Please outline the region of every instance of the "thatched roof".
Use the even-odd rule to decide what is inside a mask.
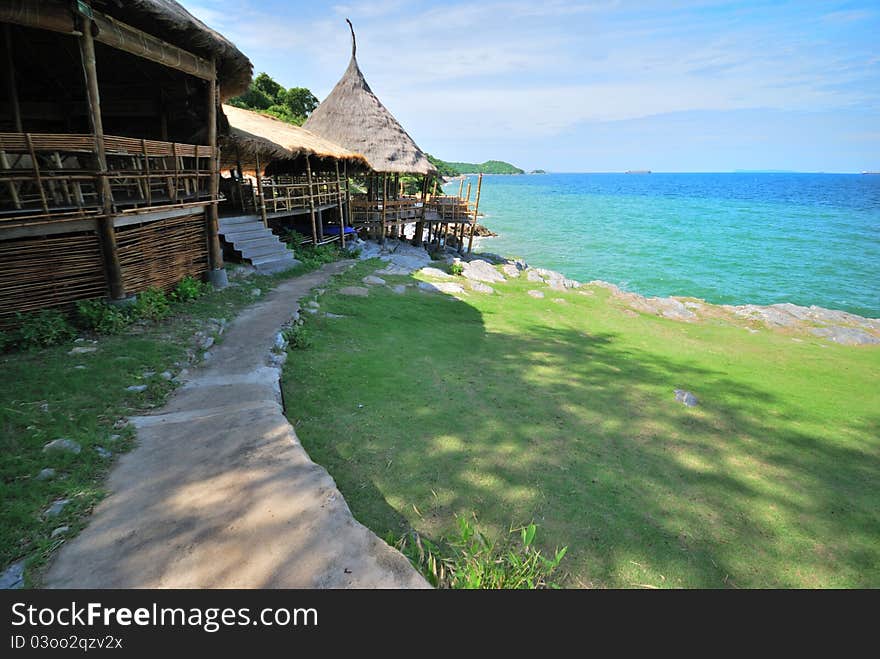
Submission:
[[[355,34],[352,28],[352,57],[347,70],[329,95],[316,109],[304,125],[309,131],[339,144],[350,150],[364,154],[372,169],[377,172],[421,174],[434,174],[436,170],[425,155],[390,112],[373,93],[357,63]]]
[[[184,7],[172,0],[127,0],[123,3],[112,0],[96,0],[95,8],[117,19],[158,37],[176,46],[208,59],[215,58],[217,63],[221,97],[224,99],[239,95],[248,89],[254,69],[250,61],[234,44],[190,14]]]
[[[223,164],[233,164],[238,160],[244,165],[255,166],[255,155],[259,155],[261,162],[266,165],[270,160],[285,159],[293,159],[303,156],[312,156],[342,160],[366,167],[368,164],[363,156],[346,149],[305,129],[253,111],[223,104],[222,110],[228,123],[228,128],[221,140]]]

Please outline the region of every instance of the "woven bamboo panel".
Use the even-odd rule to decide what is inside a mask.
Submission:
[[[167,290],[172,289],[185,275],[199,277],[208,270],[208,261],[205,214],[200,212],[191,215],[117,229],[116,236],[125,289],[127,293],[136,293],[151,287],[157,287]]]
[[[217,152],[209,146],[165,142],[107,135],[104,140],[107,153],[136,155],[145,153],[151,156],[170,156],[174,154],[183,157],[210,157]],[[36,152],[47,151],[82,152],[95,152],[96,146],[94,134],[58,134],[30,133],[31,144]],[[0,133],[0,148],[13,152],[29,152],[26,133]]]
[[[107,296],[107,290],[99,241],[96,233],[88,232],[0,242],[0,327],[13,325],[16,311],[24,313],[50,307],[70,309],[76,300]]]

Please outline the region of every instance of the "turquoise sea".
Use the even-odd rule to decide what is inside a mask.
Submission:
[[[705,174],[561,174],[484,177],[480,210],[485,216],[482,222],[501,236],[482,241],[481,250],[523,257],[531,264],[556,270],[580,281],[599,279],[615,283],[628,290],[651,296],[690,296],[725,304],[768,304],[785,302],[839,309],[870,317],[880,317],[880,175],[735,173]],[[445,189],[457,193],[457,181]]]

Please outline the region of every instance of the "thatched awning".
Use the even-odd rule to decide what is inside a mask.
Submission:
[[[254,68],[250,61],[234,44],[190,14],[185,8],[173,0],[127,0],[121,3],[113,0],[96,0],[93,4],[96,9],[121,21],[158,37],[171,44],[205,58],[216,60],[220,93],[223,99],[239,95],[248,89]]]
[[[374,171],[384,173],[420,174],[435,174],[436,170],[419,147],[372,91],[359,68],[356,58],[356,41],[352,28],[352,56],[348,69],[328,96],[315,110],[303,127],[322,137],[337,143],[350,150],[363,154]]]
[[[239,161],[243,165],[254,166],[257,154],[263,164],[279,159],[294,159],[304,156],[344,160],[359,166],[367,167],[368,163],[363,156],[348,150],[333,142],[316,135],[305,129],[257,112],[228,105],[223,105],[222,110],[230,127],[221,138],[223,165],[232,165]]]

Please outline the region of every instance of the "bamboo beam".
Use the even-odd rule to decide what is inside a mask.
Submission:
[[[351,203],[350,184],[349,177],[347,169],[347,162],[343,163],[345,181],[346,191],[346,212],[348,216],[349,224],[354,228],[354,224],[351,212]]]
[[[313,179],[309,156],[306,156],[306,163],[308,187],[308,193],[313,243],[317,247],[318,241],[315,204],[314,201]]]
[[[110,296],[114,300],[119,300],[125,297],[123,278],[113,221],[113,202],[108,173],[103,125],[101,114],[100,97],[93,38],[90,21],[85,18],[83,33],[79,40],[81,58],[85,76],[90,121],[94,138],[99,171],[98,175],[101,192],[103,214],[97,221]]]
[[[385,245],[386,231],[387,203],[388,177],[386,172],[383,176],[383,191],[382,202],[381,225],[382,234],[380,244]]]
[[[257,189],[260,201],[259,208],[263,224],[265,228],[268,228],[266,205],[262,181],[261,165],[259,156],[259,152],[255,154],[256,162],[256,167]]]
[[[219,154],[217,148],[217,121],[219,100],[218,96],[219,90],[215,75],[207,84],[208,145],[212,148],[210,178],[210,190],[211,202],[206,214],[206,230],[208,245],[208,259],[209,271],[215,271],[222,270],[224,265],[219,236]],[[196,166],[198,174],[198,147],[196,147]],[[199,179],[195,178],[196,192],[199,188]],[[216,63],[212,61],[212,67]]]
[[[339,160],[335,160],[336,180],[336,186],[335,184],[336,191],[337,205],[340,227],[340,235],[341,247],[345,249],[345,223],[343,211],[342,196],[340,178]]]
[[[39,164],[34,148],[32,139],[30,134],[25,134],[27,144],[30,157],[32,162],[32,166],[40,195],[41,199],[41,202],[44,213],[48,213],[49,209],[45,192]]]
[[[12,109],[13,121],[16,132],[20,133],[24,132],[15,72],[13,55],[12,38],[10,25],[7,23],[3,25],[4,44],[6,60],[8,91],[9,98]]]
[[[415,246],[420,246],[423,239],[424,225],[426,213],[427,201],[427,193],[430,176],[426,175],[423,178],[421,193],[421,198],[422,206],[420,216],[420,221],[416,223],[412,244]]]
[[[478,180],[473,221],[473,224],[471,225],[468,248],[468,253],[470,254],[472,250],[474,232],[476,227],[481,193],[481,187],[484,174],[480,173]]]

